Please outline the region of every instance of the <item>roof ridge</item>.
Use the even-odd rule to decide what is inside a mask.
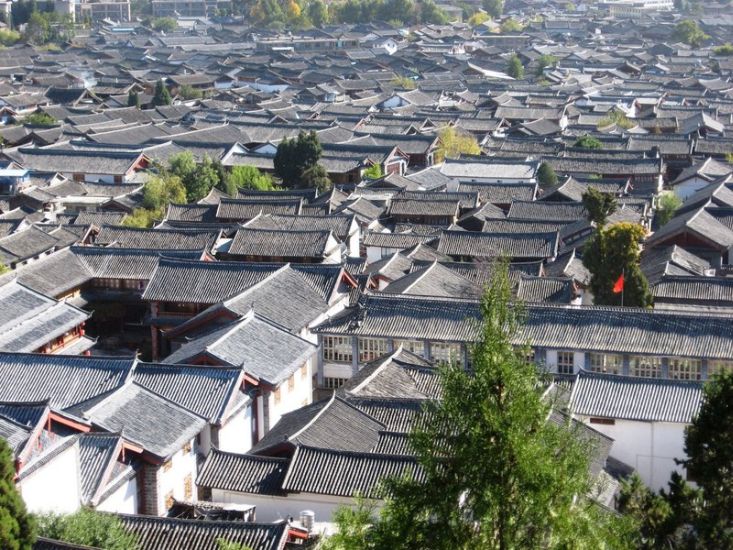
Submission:
[[[314,417],[303,426],[294,434],[290,436],[287,436],[290,441],[292,441],[306,430],[312,426],[320,417],[327,410],[331,407],[336,398],[336,393],[337,392],[333,391],[331,397],[328,402],[317,413]]]

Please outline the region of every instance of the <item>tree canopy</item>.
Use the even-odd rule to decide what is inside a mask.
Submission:
[[[260,170],[253,166],[243,165],[245,166],[234,166],[229,173],[225,175],[225,181],[227,185],[227,192],[233,197],[237,189],[250,189],[264,191],[270,191],[278,189],[274,185],[272,178],[267,174],[263,174]]]
[[[119,519],[113,515],[103,514],[87,508],[83,508],[73,514],[63,515],[50,514],[39,516],[39,534],[45,537],[79,545],[91,546],[108,550],[134,550],[137,546],[137,538],[132,534],[127,532]]]
[[[660,195],[657,204],[657,209],[656,220],[659,227],[661,227],[670,221],[682,204],[682,200],[673,192],[667,192]]]
[[[319,193],[324,192],[331,188],[331,183],[326,170],[322,165],[316,164],[305,170],[302,175],[301,181],[304,188],[317,189]]]
[[[13,452],[5,439],[0,438],[0,547],[6,550],[31,550],[35,540],[36,526],[34,519],[26,510],[24,502],[15,485],[15,464]]]
[[[172,99],[169,91],[165,85],[162,79],[159,79],[156,83],[152,102],[154,106],[162,106],[171,105]]]
[[[538,168],[537,177],[538,181],[542,187],[551,187],[557,184],[558,180],[556,173],[552,166],[546,162],[542,162]]]
[[[504,0],[483,0],[482,3],[484,9],[491,17],[495,19],[501,17],[503,13],[504,5]]]
[[[293,188],[305,187],[302,180],[305,172],[317,164],[320,158],[322,149],[316,133],[312,131],[308,132],[301,131],[295,139],[286,138],[282,140],[278,146],[274,161],[275,174],[282,179],[284,186]]]
[[[135,107],[139,108],[141,105],[139,95],[136,91],[132,90],[131,90],[128,95],[127,105],[130,107]]]
[[[602,227],[606,224],[607,218],[617,210],[617,202],[615,197],[609,193],[604,193],[593,187],[589,187],[582,195],[582,202],[587,214],[588,220],[596,224],[597,227]]]
[[[573,147],[576,147],[586,149],[600,149],[603,147],[602,142],[598,139],[594,137],[587,135],[583,135],[574,142]]]
[[[509,59],[507,65],[506,73],[513,78],[520,80],[520,79],[524,78],[524,67],[519,57],[514,53]]]
[[[452,126],[448,126],[439,132],[439,141],[435,156],[436,162],[442,162],[446,159],[451,158],[459,158],[462,154],[475,155],[480,154],[481,150],[477,140],[473,135],[459,130]]]
[[[638,224],[626,222],[618,222],[607,227],[599,226],[586,244],[583,251],[583,263],[591,274],[590,288],[594,298],[594,303],[598,305],[622,305],[632,307],[649,307],[653,303],[647,280],[640,267],[640,244],[646,234],[646,230]],[[614,286],[623,274],[623,292],[614,292]]]
[[[711,37],[703,32],[696,21],[687,19],[678,23],[675,27],[673,35],[674,39],[685,43],[694,47],[699,47]]]
[[[23,119],[23,123],[27,125],[45,127],[52,127],[57,125],[58,121],[53,117],[47,113],[38,111],[28,115]]]

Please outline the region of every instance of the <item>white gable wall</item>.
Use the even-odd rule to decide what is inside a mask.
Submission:
[[[133,477],[97,505],[95,508],[98,511],[114,513],[131,514],[138,514],[137,479]]]
[[[579,416],[579,420],[613,439],[614,441],[609,455],[635,468],[644,482],[655,491],[666,487],[671,475],[675,470],[685,476],[683,467],[675,465],[674,459],[685,459],[684,446],[684,432],[686,424],[678,423],[633,421],[616,419],[614,425],[591,423],[589,417]]]
[[[25,502],[28,511],[34,513],[72,513],[79,509],[81,501],[81,486],[78,467],[79,457],[78,445],[74,444],[67,448],[31,474],[23,478],[18,484],[18,488]]]

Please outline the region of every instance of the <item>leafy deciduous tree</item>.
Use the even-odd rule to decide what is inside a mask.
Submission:
[[[657,221],[660,228],[671,220],[675,213],[680,207],[682,205],[682,201],[674,192],[668,192],[661,195],[658,200],[657,207]]]
[[[328,24],[329,22],[329,13],[326,4],[321,0],[312,0],[308,5],[307,11],[308,17],[315,27],[320,28]]]
[[[537,75],[540,76],[544,73],[543,72],[546,67],[553,67],[557,65],[558,61],[557,57],[549,54],[542,54],[537,60]]]
[[[435,154],[436,162],[442,162],[448,158],[457,158],[463,154],[475,155],[480,154],[481,150],[476,138],[470,134],[457,130],[455,127],[449,126],[439,132],[439,143]]]
[[[524,78],[524,68],[522,63],[519,57],[515,54],[509,58],[506,70],[507,74],[513,78],[520,80],[520,79]]]
[[[579,138],[574,142],[573,147],[581,148],[586,149],[601,149],[603,146],[601,141],[594,137],[588,135],[584,135]]]
[[[265,191],[270,191],[278,189],[274,186],[272,178],[268,174],[264,174],[254,166],[236,166],[224,177],[227,184],[233,186],[234,190],[239,189],[251,189]]]
[[[58,121],[53,117],[47,113],[39,111],[28,115],[23,119],[23,123],[31,126],[52,127],[57,125]]]
[[[107,550],[134,550],[137,546],[137,540],[134,535],[126,531],[120,520],[113,515],[103,514],[90,509],[82,509],[72,514],[64,515],[47,514],[39,517],[39,534],[45,537],[75,544],[103,548]]]
[[[504,0],[483,0],[482,4],[484,9],[491,17],[495,19],[501,17],[504,7]]]
[[[674,30],[673,37],[677,40],[681,41],[693,47],[698,47],[711,37],[703,32],[696,21],[688,19],[686,19],[677,24]]]
[[[303,172],[301,180],[303,188],[315,188],[321,193],[326,191],[331,188],[331,183],[326,170],[322,165],[317,164],[310,167]]]
[[[128,93],[128,98],[127,103],[128,107],[135,107],[139,108],[141,104],[140,100],[139,95],[136,91],[132,90]]]
[[[501,27],[501,33],[512,33],[519,32],[523,29],[523,25],[518,21],[512,18],[509,18],[502,22]]]
[[[381,165],[379,164],[375,164],[364,170],[363,175],[366,178],[374,180],[378,179],[384,176]]]
[[[448,22],[448,17],[444,11],[438,7],[436,3],[432,0],[423,0],[420,4],[420,19],[422,23],[443,25]]]

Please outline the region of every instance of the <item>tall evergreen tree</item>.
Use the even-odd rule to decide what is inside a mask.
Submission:
[[[620,521],[587,498],[593,487],[588,468],[593,446],[567,423],[548,421],[551,404],[543,394],[543,382],[537,366],[526,359],[526,349],[514,348],[524,314],[521,305],[513,302],[507,264],[501,264],[482,300],[477,342],[472,350],[470,370],[459,363],[444,364],[440,369],[441,398],[426,404],[423,417],[414,423],[410,441],[422,475],[388,480],[385,484],[386,505],[366,535],[358,528],[359,514],[348,515],[350,550],[365,548],[381,549],[442,550],[467,549],[504,550],[526,548],[623,548],[627,534]]]
[[[600,192],[596,188],[590,187],[582,196],[582,201],[586,211],[589,221],[594,222],[598,228],[602,228],[606,224],[607,218],[615,212],[617,208],[617,203],[616,199],[612,194]]]
[[[312,131],[307,133],[302,130],[295,139],[283,139],[279,145],[274,160],[275,174],[282,179],[284,186],[294,188],[303,187],[303,175],[309,169],[317,165],[321,155],[322,149],[316,133]]]
[[[708,547],[733,548],[733,372],[728,371],[714,378],[705,385],[703,403],[700,411],[685,433],[685,453],[689,458],[681,461],[704,495],[704,504],[695,524],[699,537]]]
[[[27,512],[21,496],[16,488],[14,480],[15,475],[14,458],[12,450],[4,439],[0,437],[0,547],[4,550],[30,550],[35,540],[36,527],[32,516]]]
[[[128,95],[128,98],[127,103],[128,107],[135,107],[139,108],[141,104],[139,96],[137,92],[133,90],[131,90]]]
[[[163,106],[170,105],[172,101],[170,93],[164,83],[162,79],[161,79],[156,82],[153,99],[153,106]]]

